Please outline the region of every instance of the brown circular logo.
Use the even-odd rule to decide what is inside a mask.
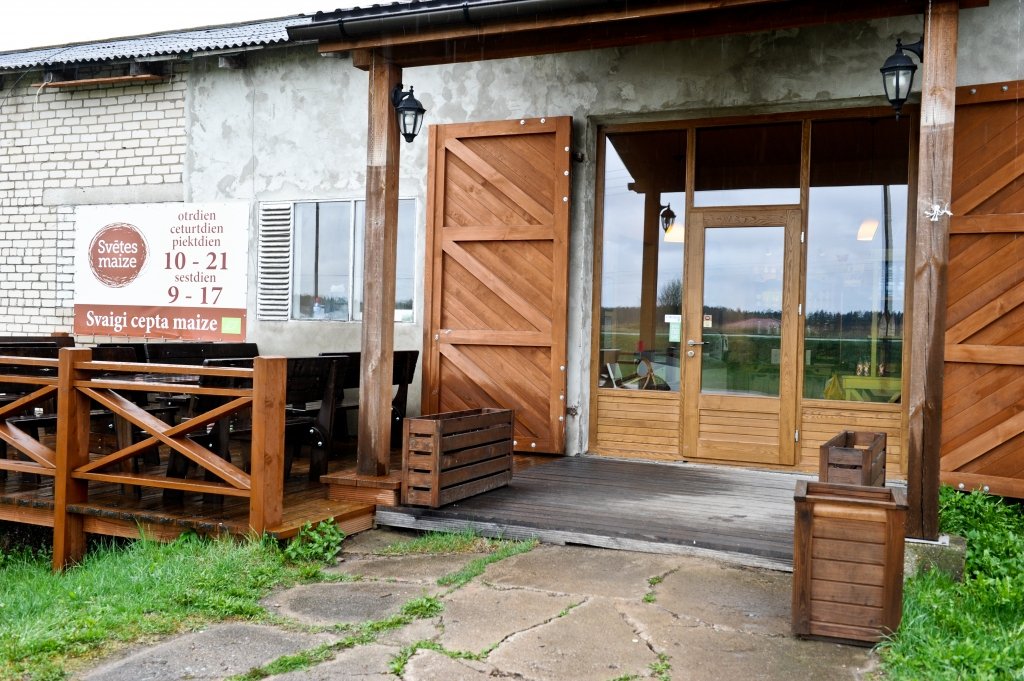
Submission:
[[[92,239],[89,249],[89,261],[92,272],[100,282],[110,287],[122,287],[133,281],[140,273],[146,261],[147,255],[147,244],[141,232],[135,226],[125,223],[113,223],[102,228]]]

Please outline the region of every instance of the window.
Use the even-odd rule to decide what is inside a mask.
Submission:
[[[363,236],[365,221],[365,200],[335,200],[261,205],[259,271],[259,315],[261,319],[284,319],[358,321],[362,319]],[[414,199],[400,199],[398,215],[395,322],[412,322],[415,279],[415,250],[416,204]],[[290,278],[280,276],[290,270]]]
[[[677,131],[608,134],[604,158],[603,254],[601,295],[599,387],[678,391],[680,387],[679,349],[682,326],[683,243],[664,231],[663,214],[670,206],[681,228],[685,209],[686,132]]]
[[[885,118],[815,122],[812,126],[811,172],[807,244],[804,397],[860,401],[899,402],[901,390],[908,191],[909,128],[889,116]]]

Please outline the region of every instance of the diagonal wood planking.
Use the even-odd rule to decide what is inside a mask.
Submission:
[[[564,451],[568,213],[570,118],[556,118],[433,127],[432,140],[426,298],[429,317],[424,351],[424,413],[483,407],[515,408],[517,449],[558,453]]]
[[[942,443],[940,464],[942,482],[966,488],[983,487],[995,493],[1024,497],[1024,266],[1024,160],[1024,110],[1016,100],[960,105],[957,110],[954,148],[953,213],[950,238]]]

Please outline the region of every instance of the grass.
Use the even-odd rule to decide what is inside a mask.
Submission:
[[[299,567],[288,566],[274,541],[203,540],[189,534],[168,545],[142,540],[118,547],[108,543],[91,549],[82,563],[62,574],[52,574],[46,552],[26,550],[0,554],[0,679],[62,679],[71,660],[94,656],[113,643],[135,641],[226,618],[257,620],[268,616],[258,601],[275,586],[299,581]]]
[[[943,531],[967,537],[967,554],[964,581],[959,583],[936,571],[924,572],[909,579],[905,587],[903,620],[898,633],[878,646],[887,681],[906,681],[924,679],[938,681],[966,679],[977,681],[1024,679],[1024,564],[1024,518],[1019,507],[996,497],[978,493],[962,494],[944,486],[940,498],[940,523]]]
[[[464,530],[459,532],[429,532],[407,541],[396,542],[376,551],[375,555],[390,556],[398,556],[428,554],[454,554],[490,552],[494,550],[495,540],[482,537],[472,530]]]
[[[329,528],[315,527],[297,563],[271,539],[203,539],[188,534],[169,544],[147,541],[102,543],[92,547],[81,564],[59,574],[52,574],[47,546],[35,535],[0,534],[0,680],[55,681],[66,678],[74,669],[122,644],[143,641],[226,619],[274,622],[274,618],[259,603],[273,588],[303,581],[344,581],[359,578],[324,574],[320,569],[343,538]],[[374,642],[381,633],[441,613],[443,606],[438,598],[426,596],[408,601],[397,616],[339,629],[345,635],[341,640],[285,656],[236,678],[247,681],[306,668],[332,658],[338,650]],[[449,535],[434,533],[393,548],[388,554],[485,552],[462,569],[441,579],[456,589],[484,571],[488,564],[531,549],[537,543],[487,539],[468,533]]]

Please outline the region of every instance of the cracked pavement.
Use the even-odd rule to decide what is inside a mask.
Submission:
[[[328,571],[360,576],[360,581],[298,586],[269,595],[263,605],[276,616],[273,625],[234,622],[214,625],[149,646],[128,650],[77,677],[89,681],[116,679],[157,681],[228,678],[265,665],[278,658],[339,640],[344,634],[325,628],[332,624],[378,621],[398,613],[403,603],[421,596],[435,596],[444,606],[440,615],[381,633],[372,642],[335,652],[330,659],[293,672],[266,677],[274,680],[449,681],[502,678],[526,681],[576,681],[774,679],[852,680],[869,678],[877,663],[871,650],[828,642],[799,640],[789,633],[790,574],[735,566],[706,558],[548,545],[489,565],[484,574],[458,589],[438,587],[437,578],[466,566],[477,554],[383,557],[372,554],[375,549],[411,535],[381,528],[346,540],[341,563]],[[400,678],[392,673],[395,659],[406,659]]]

